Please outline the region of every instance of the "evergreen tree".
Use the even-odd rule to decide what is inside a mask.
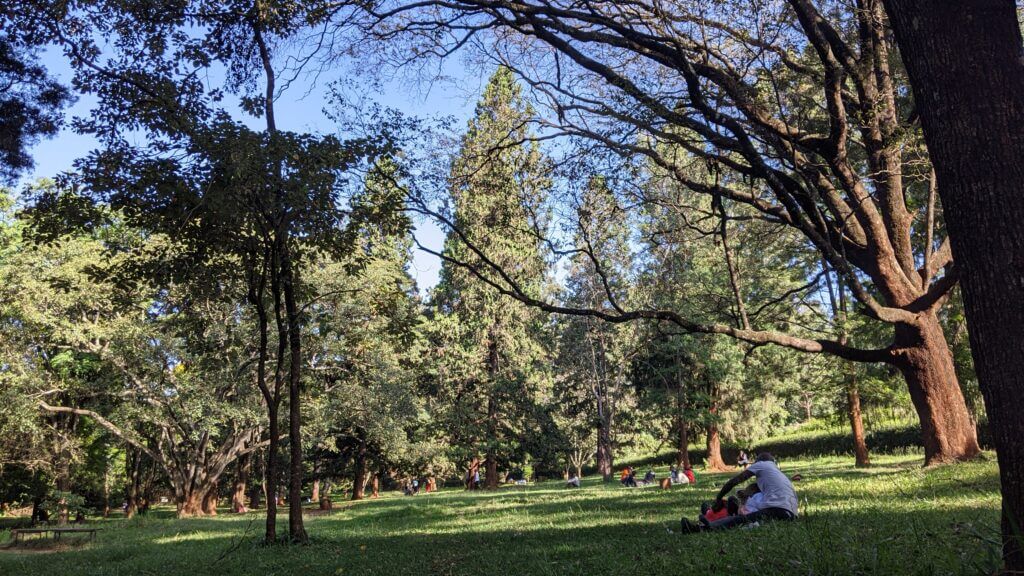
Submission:
[[[438,384],[444,415],[458,459],[476,462],[482,452],[486,470],[486,487],[497,487],[498,462],[508,462],[519,450],[518,441],[525,431],[532,398],[547,378],[544,369],[547,352],[542,336],[546,321],[543,314],[497,293],[463,266],[478,264],[477,255],[459,238],[449,234],[444,250],[445,261],[439,284],[433,294],[436,315],[433,329],[439,348]],[[454,221],[458,230],[524,285],[539,296],[545,282],[545,260],[534,227],[543,225],[541,217],[547,184],[547,164],[527,130],[532,116],[510,69],[499,67],[488,83],[451,169],[450,182]]]

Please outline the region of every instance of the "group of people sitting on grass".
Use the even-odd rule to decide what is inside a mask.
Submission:
[[[671,484],[695,484],[696,480],[695,475],[691,466],[688,464],[680,468],[674,466],[670,467],[669,478]]]
[[[642,480],[636,480],[636,471],[632,466],[627,466],[620,474],[620,482],[623,486],[630,487],[634,487],[653,484],[656,480],[656,475],[653,470],[648,470]]]
[[[714,501],[702,504],[701,513],[696,523],[685,517],[680,520],[683,533],[692,533],[701,531],[726,529],[746,525],[756,526],[762,522],[774,520],[794,520],[797,516],[798,500],[791,480],[780,471],[772,455],[768,453],[760,453],[755,462],[725,483]],[[726,498],[733,489],[750,478],[756,478],[755,482],[737,492],[737,495]]]
[[[627,466],[620,473],[620,483],[626,487],[634,487],[652,485],[657,483],[657,476],[653,470],[648,470],[641,481],[636,479],[636,470],[631,466]],[[695,484],[696,480],[694,473],[691,466],[687,465],[681,469],[674,466],[670,467],[669,476],[667,480],[670,485],[681,484]],[[664,485],[665,480],[661,481]]]

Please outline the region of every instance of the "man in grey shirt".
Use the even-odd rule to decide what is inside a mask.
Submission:
[[[715,500],[723,500],[733,488],[750,478],[755,476],[757,484],[764,496],[758,511],[745,515],[741,514],[724,518],[703,526],[692,522],[685,518],[681,519],[683,532],[691,532],[731,528],[745,524],[767,520],[791,520],[797,517],[798,500],[793,486],[789,478],[779,470],[772,455],[768,453],[762,453],[757,456],[756,462],[732,478],[723,486]]]

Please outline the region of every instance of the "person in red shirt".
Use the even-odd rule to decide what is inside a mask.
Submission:
[[[695,485],[695,475],[693,471],[692,466],[686,465],[683,472],[689,481],[690,485]]]
[[[707,524],[724,518],[730,515],[725,501],[717,501],[709,506],[705,503],[702,507],[702,514],[700,518],[701,522]]]

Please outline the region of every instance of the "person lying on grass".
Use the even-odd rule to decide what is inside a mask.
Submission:
[[[771,454],[763,453],[758,455],[755,463],[729,480],[722,488],[716,498],[715,504],[721,506],[720,502],[724,502],[725,498],[736,486],[752,477],[756,478],[756,482],[762,495],[754,505],[759,506],[757,510],[746,514],[741,513],[716,520],[705,525],[693,522],[685,517],[681,519],[681,527],[684,534],[706,530],[716,530],[732,528],[746,524],[771,520],[793,520],[797,517],[798,500],[791,481],[778,469]]]

